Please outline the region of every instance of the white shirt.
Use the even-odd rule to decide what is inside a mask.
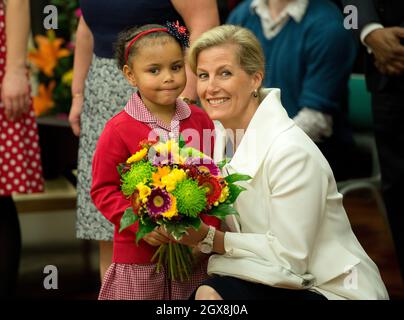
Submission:
[[[305,14],[308,4],[308,0],[296,0],[289,3],[275,20],[271,17],[268,5],[268,0],[253,0],[250,7],[260,18],[264,34],[267,39],[270,39],[276,36],[282,29],[290,18],[294,19],[298,23],[302,20]]]
[[[368,35],[372,32],[378,29],[382,29],[384,28],[382,24],[378,23],[370,23],[366,25],[365,25],[362,30],[360,34],[360,39],[362,43],[367,49],[368,53],[371,54],[372,52],[371,48],[364,42],[366,41],[364,41],[367,36]]]

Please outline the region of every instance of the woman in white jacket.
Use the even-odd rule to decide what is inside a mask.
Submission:
[[[353,233],[342,203],[342,196],[337,190],[335,179],[328,163],[317,147],[305,133],[295,125],[281,105],[279,89],[260,89],[264,73],[264,57],[258,41],[250,31],[240,27],[223,25],[206,32],[190,48],[190,64],[198,79],[197,88],[201,103],[212,119],[220,121],[222,126],[217,126],[216,160],[223,156],[227,140],[232,133],[236,138],[234,156],[224,169],[226,175],[236,172],[250,175],[253,179],[239,184],[248,189],[241,193],[235,204],[240,216],[227,219],[230,231],[222,232],[203,224],[198,231],[190,229],[189,234],[179,242],[198,247],[205,253],[215,253],[210,257],[208,271],[213,277],[206,281],[196,292],[196,299],[388,299],[388,295],[376,265],[368,256]]]

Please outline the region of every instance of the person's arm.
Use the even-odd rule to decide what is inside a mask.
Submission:
[[[5,110],[5,115],[9,120],[14,121],[21,117],[22,114],[28,111],[30,100],[29,83],[27,71],[26,59],[30,20],[29,11],[29,0],[9,0],[6,7],[6,48],[7,52],[6,57],[6,63],[4,79],[1,85],[1,95]]]
[[[375,60],[374,64],[381,73],[389,75],[400,75],[404,74],[404,45],[401,44],[402,39],[404,39],[404,28],[400,27],[391,27],[387,28],[379,28],[369,33],[364,39],[364,43],[370,48]]]
[[[219,25],[219,15],[216,0],[171,0],[172,3],[177,12],[181,15],[190,33],[190,44],[194,41],[204,32],[214,27]],[[181,95],[192,100],[197,100],[196,89],[196,77],[191,70],[188,64],[186,64],[187,85]]]
[[[352,33],[342,27],[339,20],[322,26],[322,33],[314,31],[308,34],[304,45],[302,61],[305,65],[306,70],[303,78],[301,91],[298,103],[299,103],[300,112],[293,118],[297,125],[316,142],[320,141],[324,137],[329,137],[332,132],[332,120],[331,116],[340,108],[341,92],[345,92],[349,76],[352,70],[356,55],[356,46]],[[320,21],[318,27],[320,27]]]
[[[69,121],[74,134],[79,137],[80,131],[80,117],[83,107],[85,82],[92,59],[94,42],[93,44],[93,36],[82,15],[79,22],[76,34],[76,43],[74,57],[72,88],[72,103],[69,116]]]
[[[368,48],[368,52],[374,55],[375,61],[375,65],[381,73],[391,75],[399,75],[404,73],[404,47],[401,43],[402,39],[404,39],[404,29],[402,26],[388,27],[383,27],[375,6],[375,2],[366,0],[344,0],[343,5],[352,5],[356,7],[358,12],[358,35],[364,45]]]
[[[214,239],[213,252],[223,254],[230,259],[240,259],[247,258],[262,261],[263,265],[272,266],[274,271],[268,281],[291,283],[295,286],[303,288],[305,284],[304,280],[308,272],[308,264],[323,217],[326,204],[326,191],[328,187],[328,177],[317,161],[300,146],[289,146],[276,150],[276,155],[264,165],[266,169],[263,173],[267,175],[268,185],[271,191],[269,208],[261,208],[257,210],[265,210],[272,227],[264,233],[247,233],[225,232],[216,231]],[[191,246],[195,246],[206,236],[208,228],[204,223],[197,232],[189,228],[189,235],[182,238],[179,242]],[[251,212],[238,212],[242,216],[254,215],[254,206],[251,205]]]

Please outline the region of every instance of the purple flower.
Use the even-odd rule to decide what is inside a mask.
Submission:
[[[167,191],[163,189],[157,188],[152,190],[148,201],[146,205],[149,213],[151,217],[156,217],[161,214],[165,212],[170,208],[171,204],[171,199]]]
[[[215,164],[213,160],[207,157],[203,157],[205,158],[188,158],[185,163],[187,165],[195,165],[198,169],[199,171],[204,172],[210,172],[211,175],[216,176],[220,175],[220,171],[216,164]]]

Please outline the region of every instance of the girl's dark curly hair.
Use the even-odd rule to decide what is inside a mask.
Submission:
[[[142,32],[154,28],[165,28],[166,26],[155,24],[149,24],[141,27],[132,27],[119,33],[116,41],[114,45],[115,51],[115,57],[117,61],[117,65],[120,70],[122,70],[125,64],[129,64],[135,55],[139,48],[146,45],[145,40],[150,39],[161,39],[167,40],[171,39],[176,41],[176,38],[170,34],[164,31],[158,31],[147,34],[142,36],[131,45],[128,56],[128,61],[126,62],[125,56],[125,52],[128,45],[132,39]]]

